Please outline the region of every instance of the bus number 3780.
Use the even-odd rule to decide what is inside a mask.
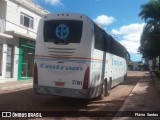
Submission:
[[[82,85],[82,81],[72,80],[72,84],[77,85]]]

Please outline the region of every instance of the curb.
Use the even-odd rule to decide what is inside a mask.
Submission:
[[[125,104],[128,103],[129,96],[130,98],[132,96],[132,92],[134,92],[136,88],[139,84],[137,84],[141,81],[139,79],[139,81],[133,89],[125,101],[122,106],[119,110],[115,116],[115,118],[114,116],[112,120],[119,120],[119,119],[123,120],[127,120],[131,117],[119,117],[121,116],[123,111],[125,111],[125,106],[126,108]]]
[[[130,106],[130,101],[129,103],[130,100],[128,99],[133,99],[135,98],[130,98],[134,95],[132,94],[139,92],[137,90],[139,87],[142,81],[143,83],[144,79],[143,81],[144,77],[143,79],[144,75],[138,82],[130,93],[128,97],[127,97],[125,101],[115,116],[115,118],[114,116],[112,120],[120,120],[118,119],[124,120],[128,120],[132,118],[132,117],[125,116],[127,117],[124,116],[122,117],[123,112],[126,111],[126,106]],[[132,110],[133,109],[128,109],[127,112],[131,112]]]
[[[114,120],[120,120],[118,119],[124,120],[128,120],[132,118],[130,117],[118,117],[121,116],[123,113],[123,111],[127,110],[131,111],[129,110],[133,111],[132,110],[134,111],[139,108],[133,109],[135,108],[129,109],[125,109],[125,104],[128,105],[126,104],[130,102],[128,102],[129,97],[131,97],[135,90],[138,94],[140,91],[136,91],[136,88],[139,86],[143,88],[144,87],[145,90],[145,86],[148,86],[144,84],[143,86],[143,82],[144,82],[143,79],[140,79],[139,81],[134,88],[128,97],[125,101],[121,108],[119,110],[116,115],[113,119]],[[150,79],[147,80],[149,80],[148,82],[152,81],[153,83],[153,87],[155,86],[156,89],[157,87],[157,91],[160,92],[160,79],[153,74],[151,74],[149,75]],[[138,103],[137,106],[138,104],[142,106],[139,106],[139,107],[141,111],[141,107],[142,107],[142,111],[145,111],[145,108],[143,108],[143,104],[139,104],[143,99],[143,102],[145,97],[144,95],[144,99],[142,95],[142,99],[141,99],[137,101],[135,101],[137,100],[133,98],[135,97],[131,98],[134,99],[132,100]],[[151,110],[147,108],[151,108],[149,107],[150,106],[146,107],[146,110]],[[151,97],[153,96],[150,96],[150,99],[152,99]],[[135,105],[132,101],[131,102]],[[132,103],[128,104],[131,105],[131,104]],[[158,106],[156,109],[158,108],[159,110]],[[144,91],[143,89],[141,90]],[[145,118],[148,119],[150,118]],[[141,81],[142,83],[140,83]],[[145,105],[145,102],[144,103]]]
[[[115,118],[114,116],[112,120],[119,120],[119,119],[123,120],[127,120],[131,117],[119,117],[121,116],[123,111],[125,111],[125,107],[127,106],[125,106],[128,102],[129,97],[133,96],[132,95],[132,92],[134,92],[136,88],[139,84],[137,84],[139,83],[141,79],[140,78],[139,82],[137,83],[129,95],[126,99],[125,101],[115,116]]]

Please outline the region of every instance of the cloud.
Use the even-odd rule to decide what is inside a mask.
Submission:
[[[144,23],[141,24],[135,23],[133,24],[132,24],[120,27],[117,31],[117,29],[114,29],[113,28],[112,33],[117,34],[128,34],[132,33],[136,34],[134,33],[139,33],[140,30],[143,30]]]
[[[110,24],[114,22],[115,20],[115,18],[111,16],[103,15],[99,15],[101,16],[97,16],[97,18],[93,20],[96,22],[96,23],[102,26],[105,26]]]
[[[132,24],[124,26],[123,26],[117,29],[112,29],[111,33],[113,34],[122,36],[123,39],[120,41],[121,44],[125,46],[130,53],[138,53],[138,49],[140,45],[140,40],[141,34],[143,30],[143,28],[145,24],[145,23],[140,24],[136,23]]]
[[[45,0],[45,3],[48,3],[54,6],[57,6],[62,5],[64,4],[60,1],[62,0]]]

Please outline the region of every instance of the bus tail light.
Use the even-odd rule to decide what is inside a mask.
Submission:
[[[38,73],[37,64],[35,62],[34,67],[34,75],[33,82],[34,84],[38,84]]]
[[[88,89],[89,82],[90,70],[88,66],[85,72],[83,84],[83,89]]]

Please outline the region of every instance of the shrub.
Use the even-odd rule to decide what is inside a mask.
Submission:
[[[156,76],[160,78],[160,70],[156,70],[155,73]]]

